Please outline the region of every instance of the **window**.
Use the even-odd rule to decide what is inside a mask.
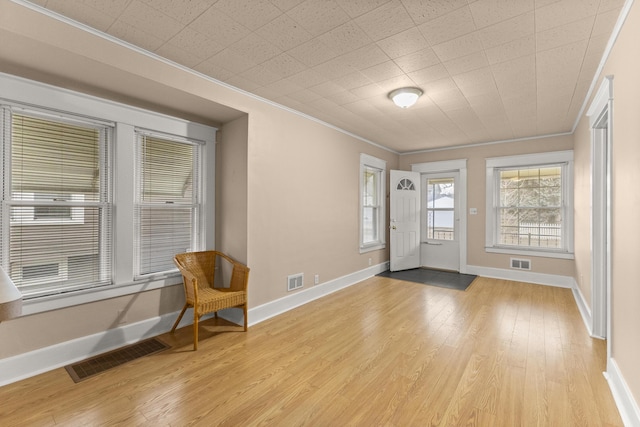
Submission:
[[[385,234],[384,230],[385,212],[385,188],[386,162],[371,156],[361,153],[360,167],[360,253],[372,250],[380,249],[385,247]]]
[[[0,197],[0,260],[2,267],[19,287],[24,297],[23,311],[25,315],[181,284],[181,276],[171,261],[178,250],[214,248],[215,178],[215,128],[118,103],[0,73]]]
[[[571,257],[573,251],[572,186],[572,172],[573,157],[570,151],[487,159],[487,250],[493,252],[516,253],[523,251],[534,255],[554,257]]]
[[[201,214],[199,177],[200,173],[200,144],[184,139],[172,139],[139,131],[137,135],[136,186],[136,275],[140,276],[177,271],[173,258],[177,253],[200,249],[200,223]]]
[[[440,178],[432,177],[426,179],[427,194],[426,195],[426,215],[427,213],[425,232],[426,230],[426,239],[437,240],[455,240],[455,177],[444,177]]]
[[[2,230],[6,230],[6,235],[2,235],[2,261],[16,285],[25,297],[58,294],[76,289],[111,284],[111,207],[109,157],[113,125],[62,114],[53,115],[44,111],[5,106],[3,110],[4,121],[3,156],[8,167],[3,182]]]

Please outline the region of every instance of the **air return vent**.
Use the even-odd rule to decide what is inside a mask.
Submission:
[[[510,258],[510,264],[511,268],[516,269],[527,270],[531,270],[531,261],[528,259],[526,259]]]
[[[292,291],[303,287],[303,282],[304,276],[303,272],[298,274],[290,275],[288,277],[287,285],[287,289],[288,291]]]

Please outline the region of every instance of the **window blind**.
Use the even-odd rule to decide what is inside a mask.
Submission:
[[[200,170],[201,144],[193,141],[137,131],[135,236],[136,252],[136,277],[155,274],[164,274],[178,270],[172,261],[175,254],[198,249],[200,244],[201,217]]]
[[[61,116],[57,117],[27,111],[4,108],[4,168],[8,167],[3,180],[2,231],[8,234],[8,239],[3,235],[2,260],[12,279],[26,298],[61,293],[76,289],[111,284],[111,223],[109,149],[112,126]]]

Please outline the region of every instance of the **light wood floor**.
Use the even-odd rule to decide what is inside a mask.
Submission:
[[[0,425],[101,425],[180,426],[184,425],[273,426],[433,426],[618,426],[622,424],[602,372],[605,368],[605,342],[589,338],[569,290],[498,280],[478,279],[464,292],[376,277],[249,328],[249,332],[234,332],[230,325],[215,326],[213,319],[202,324],[199,351],[191,351],[191,328],[160,336],[174,348],[124,365],[75,385],[63,368],[0,388]]]

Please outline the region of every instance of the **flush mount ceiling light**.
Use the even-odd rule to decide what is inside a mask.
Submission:
[[[423,92],[419,88],[411,87],[405,88],[400,88],[393,91],[389,93],[389,97],[398,107],[403,108],[407,108],[415,104]]]

